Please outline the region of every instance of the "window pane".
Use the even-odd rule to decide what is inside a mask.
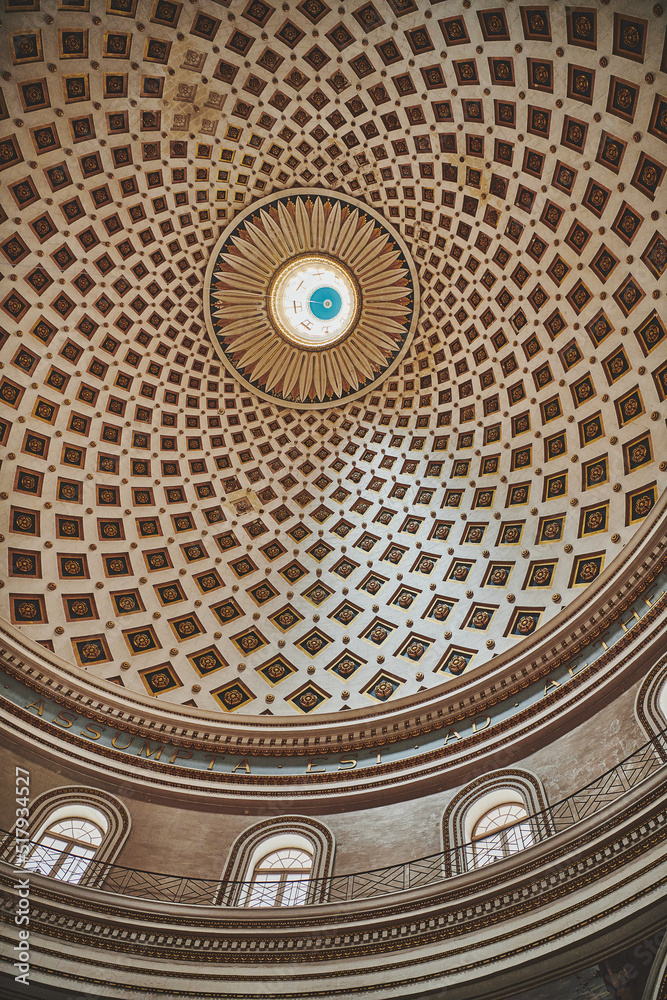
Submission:
[[[79,882],[89,865],[95,852],[92,849],[83,854],[75,854],[66,855],[61,866],[56,873],[56,877],[64,881],[75,884]]]
[[[307,899],[309,880],[313,862],[312,855],[306,851],[296,847],[278,849],[269,853],[258,861],[252,874],[252,884],[246,891],[245,899],[241,898],[241,905],[254,907],[269,906],[286,906],[303,905]]]
[[[284,883],[283,896],[282,895],[281,905],[289,906],[302,905],[306,902],[308,884],[307,875],[293,877]]]
[[[25,866],[28,870],[51,876],[67,882],[79,883],[95,854],[103,834],[97,825],[79,818],[69,818],[55,823],[44,833],[26,861]]]
[[[473,833],[472,857],[474,865],[479,867],[501,859],[532,845],[534,840],[531,824],[527,817],[526,810],[521,803],[504,803],[487,811],[476,824]],[[522,823],[522,819],[528,820]]]
[[[527,816],[525,808],[520,803],[508,803],[491,809],[477,822],[473,835],[474,838],[485,835],[495,829],[499,829],[517,822]]]
[[[492,863],[494,861],[502,859],[503,855],[503,847],[500,835],[496,834],[482,839],[475,842],[474,847],[474,857],[476,866],[481,866]]]
[[[529,823],[523,823],[508,829],[506,833],[509,853],[521,850],[529,846],[533,843],[533,838],[531,829]]]
[[[56,834],[60,834],[68,839],[90,844],[98,847],[102,840],[102,832],[97,825],[90,821],[74,817],[59,821],[49,827],[48,833]]]
[[[252,885],[249,888],[247,898],[244,905],[251,907],[271,906],[276,905],[276,900],[278,893],[278,889],[280,884],[275,875],[271,873],[261,874],[256,875]]]
[[[53,869],[61,855],[65,847],[64,843],[55,841],[51,838],[45,838],[41,844],[37,845],[25,862],[24,867],[30,871],[39,872],[40,874],[49,875]]]
[[[308,870],[312,867],[312,857],[304,851],[296,849],[282,849],[271,853],[259,861],[256,867],[256,871],[265,870],[279,870],[294,869],[303,871]]]

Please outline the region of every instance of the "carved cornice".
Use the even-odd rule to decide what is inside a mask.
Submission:
[[[528,960],[526,951],[562,947],[593,930],[628,922],[654,900],[654,923],[667,905],[667,878],[654,877],[667,823],[663,775],[647,780],[643,794],[599,824],[579,824],[574,837],[561,837],[523,852],[521,856],[493,866],[494,871],[468,873],[423,892],[398,893],[358,905],[334,904],[283,911],[245,911],[150,904],[138,899],[102,905],[104,894],[76,887],[70,892],[51,891],[52,881],[35,877],[31,929],[38,944],[34,956],[54,953],[43,939],[58,937],[83,967],[107,968],[132,991],[132,972],[153,976],[160,971],[154,960],[171,962],[174,975],[192,985],[173,996],[196,996],[197,982],[236,983],[235,997],[254,997],[252,983],[281,983],[280,995],[295,997],[288,984],[306,979],[335,994],[328,984],[343,974],[346,994],[358,992],[382,988],[388,972],[402,982],[437,982],[452,968],[468,982],[483,978],[490,962],[511,962],[520,952]],[[105,952],[134,957],[132,967],[106,962],[100,956]],[[192,973],[193,963],[209,965],[211,971]],[[275,970],[282,961],[293,967],[283,975]],[[434,947],[443,960],[433,972]],[[9,921],[13,914],[10,901],[5,912]],[[226,961],[233,961],[234,971],[224,969]],[[368,960],[383,955],[380,965]],[[100,951],[99,958],[92,957],[90,948]],[[247,974],[239,975],[239,968],[247,965]]]
[[[550,727],[567,713],[574,726],[620,692],[661,653],[667,640],[662,636],[667,594],[649,604],[642,600],[642,618],[592,662],[570,676],[562,665],[586,648],[645,592],[667,561],[662,513],[667,507],[667,494],[656,508],[655,516],[600,580],[543,632],[541,644],[533,638],[521,656],[498,657],[499,664],[480,669],[435,700],[430,694],[420,706],[413,699],[373,713],[336,716],[323,728],[322,719],[302,720],[235,721],[234,729],[229,721],[163,705],[108,687],[61,660],[56,662],[40,647],[9,629],[0,634],[4,670],[39,695],[49,697],[66,710],[145,740],[211,754],[303,760],[303,774],[215,773],[126,756],[45,723],[33,713],[4,703],[18,737],[30,729],[45,749],[53,744],[83,765],[129,776],[143,776],[153,784],[171,782],[193,788],[226,788],[242,796],[292,797],[352,794],[357,787],[367,795],[375,789],[394,790],[395,797],[415,793],[415,782],[424,790],[447,769],[447,780],[456,783],[474,774],[475,762],[503,747],[516,759],[536,741],[546,741]],[[425,744],[421,754],[345,772],[306,773],[306,759],[391,747],[399,740],[419,739],[431,733],[438,746]],[[448,731],[509,703],[531,684],[561,668],[567,680],[551,687],[539,701],[451,743],[442,740]]]
[[[259,909],[177,904],[157,899],[138,898],[81,886],[63,886],[56,880],[34,875],[34,897],[50,901],[55,908],[75,909],[80,905],[83,910],[127,920],[134,926],[138,914],[148,923],[174,922],[182,927],[196,927],[225,932],[297,933],[303,928],[356,923],[394,917],[402,918],[425,907],[453,907],[458,911],[464,904],[469,910],[473,903],[480,908],[477,913],[472,909],[460,918],[463,924],[486,912],[488,900],[495,899],[493,910],[514,907],[518,899],[539,898],[555,886],[571,884],[592,865],[623,864],[623,857],[631,842],[637,845],[666,825],[667,786],[664,769],[660,769],[617,800],[588,818],[490,867],[475,869],[412,889],[350,900],[279,909]],[[11,884],[10,866],[5,862],[0,867],[5,884]],[[381,941],[383,936],[379,929],[374,940]],[[503,903],[501,898],[509,892],[511,897]]]
[[[393,794],[397,799],[419,791],[428,791],[431,782],[456,784],[475,774],[478,763],[502,750],[517,760],[528,751],[532,739],[543,741],[549,724],[569,711],[573,725],[582,707],[595,711],[612,684],[617,695],[625,672],[633,676],[644,670],[647,654],[654,658],[656,642],[662,642],[665,597],[602,658],[602,670],[583,669],[570,681],[567,699],[557,689],[541,700],[539,713],[528,708],[511,718],[464,739],[407,759],[387,762],[356,772],[307,773],[306,754],[314,758],[316,753],[345,754],[338,746],[296,750],[303,762],[303,773],[296,775],[235,774],[193,770],[135,755],[131,757],[59,729],[31,712],[9,705],[4,725],[13,731],[17,740],[28,738],[32,746],[41,746],[43,754],[63,753],[82,768],[103,771],[156,786],[167,784],[189,794],[218,794],[222,791],[247,799],[280,798],[284,804],[289,796],[311,808],[320,796],[352,797],[358,791],[367,796],[380,789],[385,800]],[[179,747],[197,746],[210,755],[224,753],[224,745],[190,741],[169,731],[135,727],[98,712],[82,711],[80,703],[56,696],[54,700],[65,708],[115,727],[121,733],[138,733],[138,749],[142,739],[171,746],[169,752]],[[251,761],[262,752],[259,747],[240,751]],[[461,718],[458,714],[441,725],[456,726]]]

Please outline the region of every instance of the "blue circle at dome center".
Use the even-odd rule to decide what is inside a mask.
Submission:
[[[340,294],[336,289],[328,286],[323,286],[314,291],[309,301],[309,307],[312,313],[317,319],[326,321],[335,318],[341,309],[342,301]]]

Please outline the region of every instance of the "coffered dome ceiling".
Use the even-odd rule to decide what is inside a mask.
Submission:
[[[131,0],[5,1],[0,141],[3,236],[1,413],[4,536],[9,569],[1,611],[24,634],[104,680],[207,712],[292,715],[366,708],[443,685],[532,635],[603,573],[641,525],[665,486],[667,343],[661,294],[666,258],[667,85],[662,7],[621,1],[586,5],[381,0],[354,4]],[[293,343],[270,293],[279,270],[296,256],[280,237],[308,233],[299,251],[329,260],[322,316],[359,290],[366,342],[332,331],[318,367],[311,347]],[[340,248],[341,226],[349,225],[348,260]],[[280,287],[293,292],[291,270]],[[373,323],[362,312],[372,299]]]

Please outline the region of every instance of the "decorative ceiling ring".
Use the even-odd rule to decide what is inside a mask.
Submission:
[[[394,370],[407,351],[417,323],[419,311],[419,286],[415,266],[403,241],[379,214],[350,198],[313,189],[302,189],[261,200],[244,212],[223,232],[212,254],[206,274],[206,320],[211,337],[226,368],[249,390],[276,403],[301,409],[324,409],[364,395]]]

